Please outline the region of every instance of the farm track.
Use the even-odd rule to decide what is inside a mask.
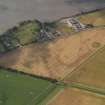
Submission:
[[[31,101],[30,103],[28,103],[27,105],[31,105],[31,104],[35,103],[35,105],[39,104],[43,102],[43,100],[46,100],[42,98],[47,98],[48,96],[46,95],[47,94],[49,93],[49,94],[52,93],[56,88],[55,84],[54,86],[50,85],[46,88],[46,90],[43,91],[42,93],[41,93],[37,97],[35,97]],[[42,100],[41,101],[38,101],[38,102],[36,100],[38,100],[41,97]],[[37,103],[36,102],[37,102]]]
[[[91,86],[85,84],[77,83],[72,83],[68,84],[68,87],[73,88],[75,88],[86,91],[100,95],[105,96],[105,89],[101,89],[97,87]]]

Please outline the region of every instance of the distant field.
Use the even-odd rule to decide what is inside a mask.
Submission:
[[[81,15],[77,17],[76,18],[81,22],[85,24],[93,24],[95,26],[105,25],[105,9],[102,10],[94,12]]]
[[[76,72],[75,72],[69,76],[66,80],[69,82],[75,82],[85,84],[92,86],[93,86],[105,89],[105,83],[104,85],[105,77],[105,47],[101,49],[95,54],[91,57],[85,62],[78,67]]]
[[[101,7],[105,6],[105,1],[103,0],[0,0],[0,14],[1,12],[0,19],[0,33],[4,32],[8,29],[12,27],[21,21],[29,19],[33,19],[35,18],[44,22],[45,21],[53,21],[58,19],[62,17],[66,17],[74,15],[81,12],[81,10],[87,9],[88,10],[92,10],[97,7]]]
[[[12,72],[2,69],[0,69],[0,105],[40,105],[40,104],[48,95],[52,93],[52,91],[56,88],[53,83],[46,80],[44,80],[36,78],[21,74]]]
[[[68,73],[72,72],[74,68],[78,65],[91,54],[97,50],[105,44],[105,37],[104,32],[105,34],[105,28],[94,28],[96,29],[85,30],[87,31],[82,31],[78,33],[74,34],[70,36],[64,36],[60,37],[55,40],[50,42],[46,42],[41,44],[37,43],[28,45],[17,49],[1,55],[0,58],[0,66],[2,66],[14,69],[28,73],[42,76],[47,77],[59,79],[63,79]]]
[[[68,88],[66,89],[60,93],[59,94],[58,96],[51,101],[48,101],[50,102],[46,105],[105,105],[105,97],[103,96],[99,96],[96,94],[88,92],[73,88]]]

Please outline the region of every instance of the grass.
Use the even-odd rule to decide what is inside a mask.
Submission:
[[[0,52],[5,52],[6,49],[5,48],[2,44],[1,42],[0,45]]]
[[[63,32],[65,34],[71,34],[76,31],[71,27],[70,27],[65,23],[58,22],[57,25],[56,30]]]
[[[84,84],[91,86],[93,86],[99,88],[103,88],[101,89],[105,88],[105,83],[104,85],[105,77],[105,47],[101,49],[90,58],[77,68],[78,70],[75,72],[69,77],[66,79],[70,82],[74,82]]]
[[[56,93],[59,93],[62,88],[58,85],[54,91],[50,94],[49,95],[41,104],[38,105],[47,105],[49,102],[50,101],[58,94]]]
[[[56,87],[56,85],[55,85],[51,82],[47,80],[44,80],[36,78],[30,76],[17,73],[8,71],[4,69],[0,69],[0,105],[38,105],[53,91]]]
[[[33,41],[35,41],[36,35],[35,34],[39,31],[39,27],[37,23],[33,22],[31,22],[26,24],[20,25],[15,34],[15,35],[19,40],[21,45],[22,44],[23,45],[29,43]]]
[[[82,15],[76,17],[79,21],[85,24],[93,24],[94,26],[98,26],[105,25],[105,9],[91,13],[89,13]]]
[[[98,88],[86,85],[87,84],[74,83],[69,84],[67,85],[72,88],[76,88],[81,90],[91,92],[101,96],[105,96],[105,89]]]
[[[9,50],[16,48],[16,47],[31,43],[36,41],[36,38],[39,32],[41,27],[39,22],[34,20],[35,21],[32,21],[28,20],[30,21],[25,21],[21,22],[18,26],[14,27],[11,29],[10,29],[1,35],[0,38],[1,43],[0,48],[0,52],[2,52],[2,50],[5,52]],[[5,48],[2,46],[2,44],[5,45]],[[5,49],[5,51],[3,50]]]

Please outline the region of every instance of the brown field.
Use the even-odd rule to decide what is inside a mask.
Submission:
[[[90,58],[77,68],[77,70],[69,76],[67,77],[65,81],[72,82],[76,82],[89,85],[91,86],[95,86],[96,87],[105,89],[105,83],[104,85],[105,79],[105,46],[101,49]]]
[[[78,16],[79,17],[76,17],[79,21],[85,24],[93,24],[95,26],[105,25],[105,9],[91,13],[86,14]]]
[[[68,88],[66,89],[57,96],[50,101],[49,102],[47,105],[105,105],[105,97],[103,96],[99,96],[96,94],[88,92],[73,88]]]
[[[49,77],[59,79],[63,79],[68,73],[72,72],[74,68],[78,65],[86,58],[91,54],[101,47],[105,44],[105,29],[103,28],[95,28],[97,29],[92,29],[84,31],[82,31],[76,34],[70,36],[66,36],[60,37],[57,39],[51,42],[48,42],[40,44],[39,43],[35,44],[28,45],[17,49],[13,51],[7,52],[9,53],[3,54],[0,58],[0,66],[2,66],[14,69],[21,70],[24,72],[42,76],[47,77]]]

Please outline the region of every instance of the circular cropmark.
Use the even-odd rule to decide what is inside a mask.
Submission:
[[[99,48],[101,45],[101,43],[99,42],[93,42],[92,45],[93,48]]]

